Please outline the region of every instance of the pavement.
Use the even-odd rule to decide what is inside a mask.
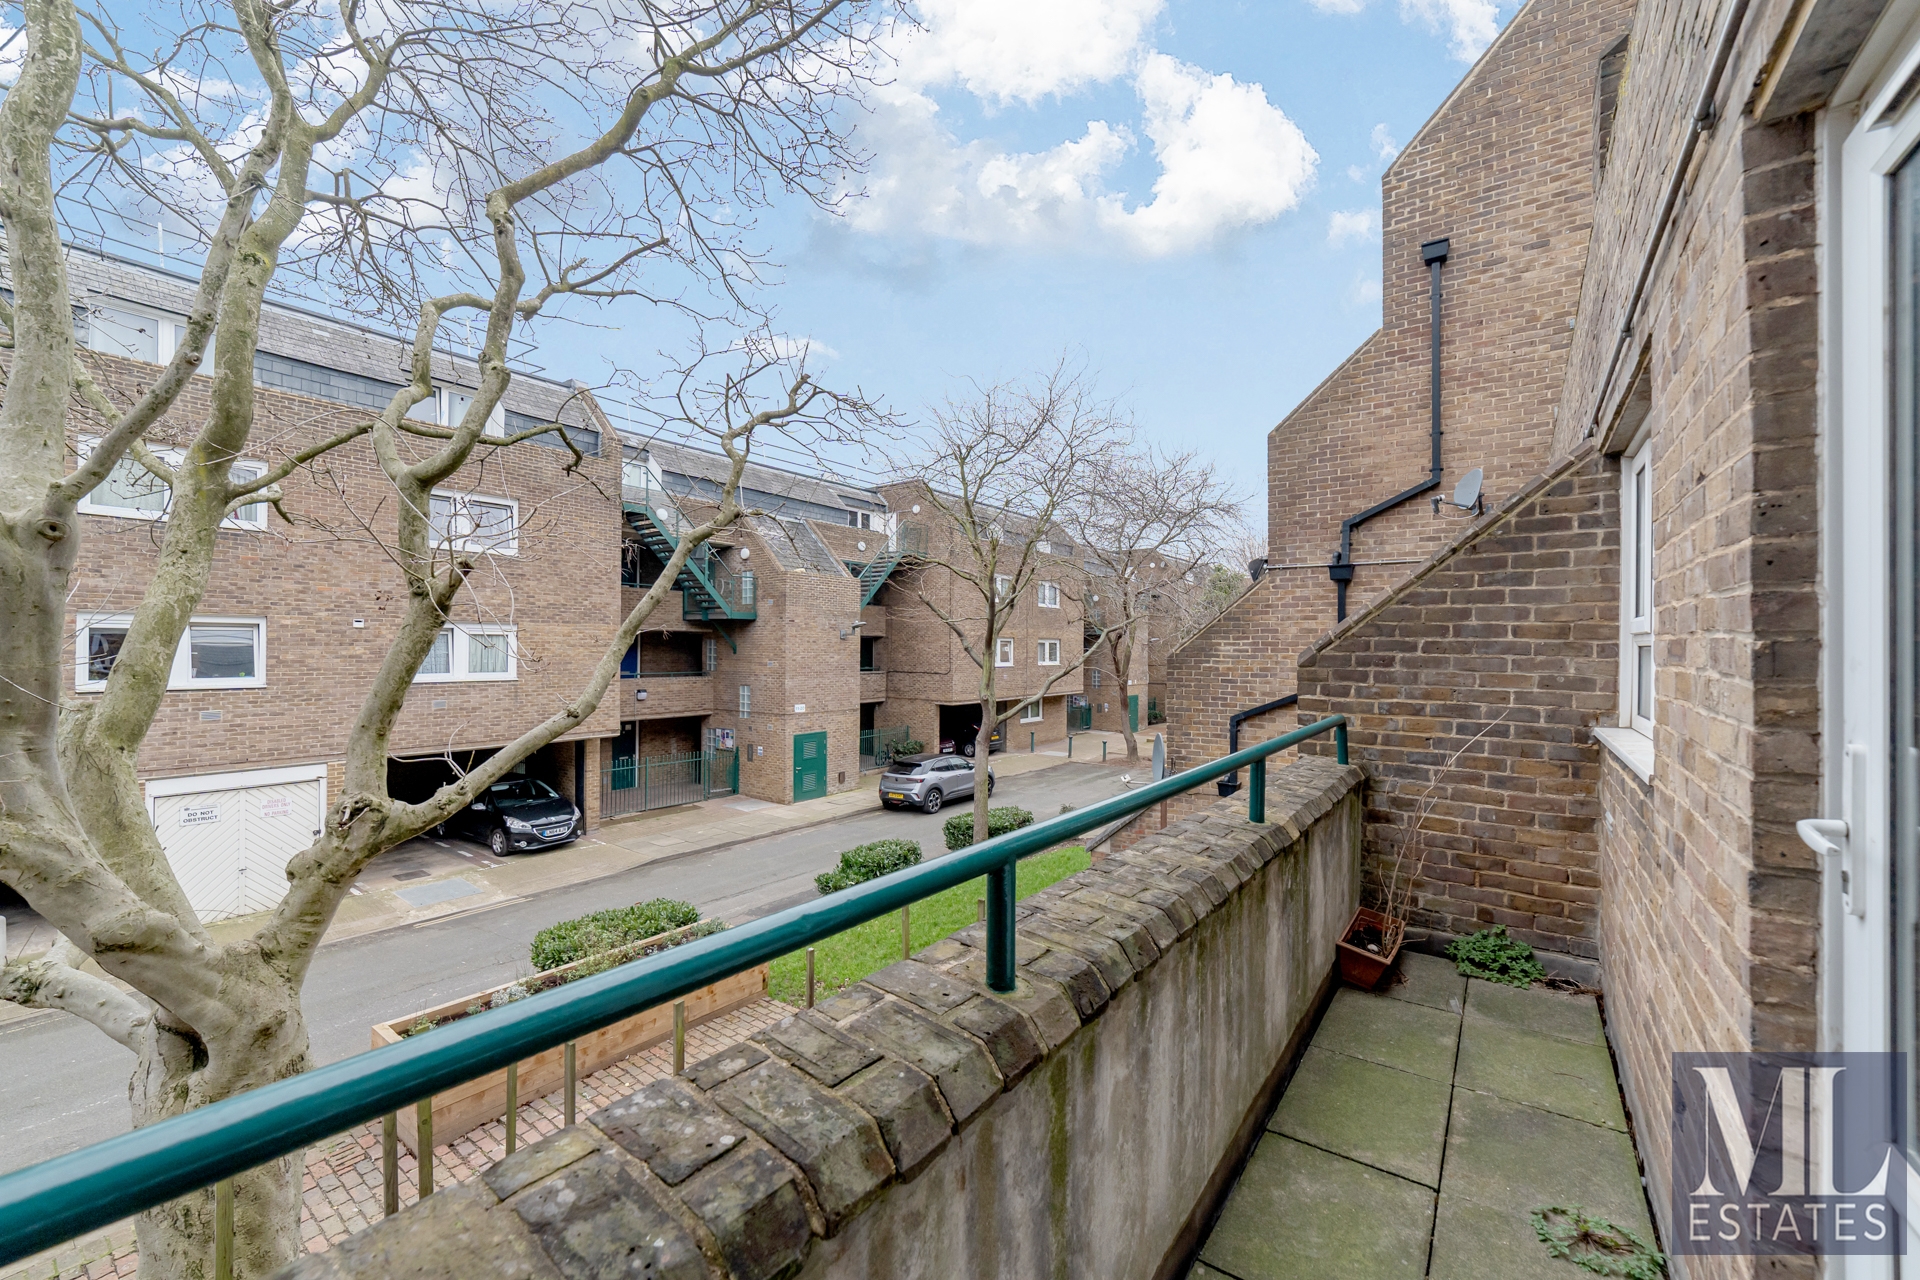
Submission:
[[[528,946],[541,927],[599,909],[664,896],[693,902],[706,915],[741,922],[815,897],[812,876],[835,865],[840,850],[887,835],[919,840],[928,858],[945,853],[939,827],[949,815],[880,810],[872,778],[866,787],[802,804],[739,811],[718,800],[607,827],[573,847],[497,861],[463,842],[415,841],[382,857],[362,876],[363,894],[347,901],[357,912],[331,932],[315,956],[303,997],[315,1062],[332,1062],[369,1047],[369,1027],[531,974]],[[6,1117],[0,1172],[6,1172],[126,1131],[132,1054],[69,1015],[42,1011],[0,1025],[0,1114]],[[1086,738],[1076,737],[1075,756],[1013,753],[994,757],[996,804],[1020,804],[1044,818],[1124,791],[1126,766],[1080,763]],[[398,891],[462,881],[476,892],[422,906],[407,903]],[[214,925],[217,936],[243,936],[246,921]],[[428,870],[425,877],[398,879],[407,870]]]
[[[1400,981],[1380,994],[1339,989],[1201,1250],[1187,1280],[1373,1280],[1398,1276],[1458,1280],[1591,1280],[1592,1272],[1548,1254],[1529,1218],[1536,1209],[1577,1204],[1652,1243],[1655,1237],[1596,1001],[1593,997],[1465,980],[1444,959],[1403,952]]]

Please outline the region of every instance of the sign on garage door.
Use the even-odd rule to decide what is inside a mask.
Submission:
[[[204,921],[265,911],[276,905],[287,890],[286,865],[293,856],[309,846],[320,828],[324,797],[324,765],[148,782],[150,809],[157,835],[188,901]]]

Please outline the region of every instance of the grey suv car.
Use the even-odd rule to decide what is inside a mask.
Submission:
[[[879,787],[881,803],[888,808],[913,806],[935,814],[947,800],[971,797],[974,793],[974,762],[964,757],[942,754],[899,757],[880,778]],[[993,793],[994,779],[990,768],[988,778],[988,795]]]

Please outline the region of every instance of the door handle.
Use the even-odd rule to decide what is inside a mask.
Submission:
[[[1795,825],[1800,840],[1826,860],[1838,860],[1842,910],[1858,919],[1866,916],[1866,896],[1863,886],[1863,841],[1854,838],[1854,829],[1864,813],[1867,772],[1867,747],[1849,743],[1843,753],[1840,791],[1843,815],[1840,819],[1801,819]]]

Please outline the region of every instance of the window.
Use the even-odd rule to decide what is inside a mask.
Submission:
[[[1060,595],[1059,588],[1057,583],[1043,581],[1038,583],[1038,603],[1041,608],[1060,608]]]
[[[1089,674],[1091,687],[1096,689],[1101,687],[1102,679],[1102,671],[1098,668],[1091,668]]]
[[[751,716],[751,687],[744,684],[738,687],[738,715],[744,718]]]
[[[1020,723],[1034,723],[1044,720],[1043,708],[1040,702],[1036,700],[1021,710]]]
[[[1644,442],[1624,459],[1622,471],[1622,562],[1621,725],[1651,736],[1654,717],[1653,587],[1652,494],[1651,448]]]
[[[468,494],[434,493],[431,498],[430,524],[437,544],[458,551],[475,551],[511,555],[517,553],[517,504],[508,499],[486,498]]]
[[[490,680],[511,680],[517,678],[516,630],[510,626],[486,626],[467,624],[454,624],[443,628],[435,637],[415,676],[415,683],[429,683]]]
[[[1050,541],[1046,540],[1038,540],[1036,544],[1037,550],[1043,554],[1052,554],[1052,545]]]
[[[703,639],[702,658],[702,672],[710,673],[715,671],[718,665],[717,644],[717,639],[710,637]]]
[[[205,688],[219,689],[259,687],[265,685],[264,619],[192,618],[180,643],[169,672],[169,690]],[[84,693],[101,690],[123,646],[132,620],[130,615],[82,615],[76,635],[76,690]]]
[[[1060,642],[1056,640],[1040,640],[1038,644],[1037,663],[1042,666],[1055,665],[1060,665]]]
[[[136,519],[165,519],[171,503],[171,488],[130,456],[123,456],[110,470],[107,477],[77,505],[82,513]],[[267,508],[265,503],[251,503],[236,510],[220,526],[227,529],[265,529]],[[266,473],[264,463],[244,461],[234,464],[229,473],[234,482],[254,481]],[[182,449],[160,448],[153,451],[167,466],[179,466],[185,457]],[[99,442],[88,436],[78,442],[77,451],[84,459]]]
[[[995,666],[1000,667],[1011,667],[1014,662],[1014,641],[1009,638],[999,638],[996,642]]]
[[[848,522],[851,527],[862,529],[872,529],[872,513],[863,511],[849,511],[848,516]]]
[[[1004,603],[1008,598],[1012,589],[1012,578],[1006,575],[995,575],[993,579],[994,600],[998,603]]]
[[[97,305],[86,307],[82,345],[92,350],[158,364],[170,361],[185,341],[186,328],[185,319],[131,310],[120,306]],[[199,367],[203,370],[211,369],[215,343],[210,335]]]

